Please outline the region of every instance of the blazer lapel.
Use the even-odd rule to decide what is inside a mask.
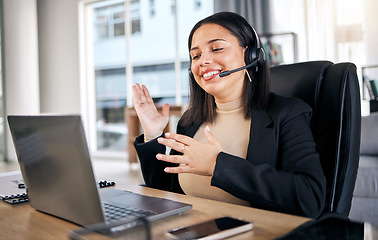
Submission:
[[[272,120],[267,111],[263,111],[252,109],[251,119],[250,136],[249,144],[248,145],[247,160],[256,163],[261,163],[266,162],[266,159],[273,159],[270,157],[274,156],[274,160],[275,162],[276,151],[275,131]]]
[[[195,134],[198,130],[202,123],[198,124],[193,124],[187,127],[181,127],[179,126],[178,130],[177,128],[177,133],[185,135],[193,138]]]

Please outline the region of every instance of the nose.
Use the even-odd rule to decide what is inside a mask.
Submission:
[[[213,62],[213,58],[211,53],[210,53],[204,52],[206,53],[202,53],[199,63],[200,66],[202,66],[210,64]]]

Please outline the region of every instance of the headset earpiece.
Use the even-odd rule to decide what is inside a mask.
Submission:
[[[255,72],[257,72],[260,68],[264,67],[266,59],[266,55],[264,50],[260,45],[260,40],[255,30],[252,28],[253,35],[254,39],[254,43],[253,47],[248,47],[246,50],[245,55],[246,65],[247,65],[257,60],[257,64],[255,68]]]
[[[265,64],[266,58],[266,54],[264,48],[259,48],[258,59],[258,63],[259,61],[260,66],[264,66]]]
[[[265,63],[265,52],[263,48],[257,48],[256,51],[256,56],[255,60],[257,60],[256,72],[258,72],[259,68],[260,68],[264,67]]]
[[[253,62],[254,56],[252,56],[256,54],[254,53],[253,52],[253,48],[251,47],[247,47],[245,51],[245,64],[248,65],[248,64]]]

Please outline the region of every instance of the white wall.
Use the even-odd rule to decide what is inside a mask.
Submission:
[[[6,0],[3,2],[4,24],[4,66],[6,115],[11,114],[35,114],[40,112],[39,85],[38,56],[37,16],[36,5],[36,0]],[[12,141],[8,129],[7,134],[7,143],[8,159],[12,160],[16,159]]]
[[[78,10],[78,0],[4,0],[4,64],[6,115],[11,114],[65,113],[80,113],[80,95],[78,39],[78,26],[77,22]],[[7,134],[7,140],[8,160],[16,160],[13,143],[8,129]]]
[[[376,24],[378,18],[377,15],[378,5],[378,1],[374,0],[364,0],[364,17],[363,21],[364,27],[363,31],[364,37],[363,35],[365,46],[364,44],[365,49],[366,57],[364,65],[378,65],[378,46],[377,42],[378,36],[378,28]],[[367,101],[362,101],[362,111],[363,109],[362,115],[369,115],[370,111],[369,102]],[[367,73],[369,78],[378,79],[378,68],[373,68],[375,69],[370,69]]]
[[[37,0],[38,22],[39,54],[40,90],[40,108],[42,113],[80,113],[80,90],[79,67],[78,12],[78,0]]]
[[[378,28],[376,22],[378,19],[377,15],[378,5],[378,1],[374,0],[366,0],[365,3],[365,8],[364,21],[365,27],[364,32],[366,40],[366,54],[367,52],[366,61],[366,65],[378,65],[378,46],[377,42],[378,36]]]

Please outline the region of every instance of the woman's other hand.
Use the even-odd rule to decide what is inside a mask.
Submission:
[[[184,135],[169,133],[165,134],[166,138],[158,138],[158,142],[179,152],[183,152],[183,155],[171,155],[157,154],[157,159],[162,160],[168,162],[181,164],[177,167],[169,167],[165,168],[165,171],[171,173],[191,173],[208,176],[212,176],[214,171],[217,155],[222,152],[222,148],[219,142],[211,132],[207,125],[204,130],[208,143],[204,143],[197,141],[190,137]]]
[[[169,121],[169,104],[164,104],[162,108],[162,113],[158,112],[152,99],[147,88],[143,85],[141,86],[137,83],[132,87],[133,91],[133,104],[145,134],[155,134],[159,132],[162,132],[167,125]]]

